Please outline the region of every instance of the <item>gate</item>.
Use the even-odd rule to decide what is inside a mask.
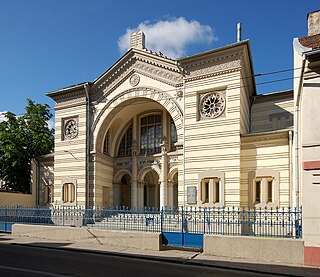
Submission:
[[[195,211],[186,211],[182,209],[179,211],[161,211],[161,226],[162,244],[172,247],[186,247],[192,248],[203,249],[203,231],[201,227],[201,219],[199,222],[199,212]]]

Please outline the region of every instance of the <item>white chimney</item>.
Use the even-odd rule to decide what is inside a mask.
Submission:
[[[141,31],[137,31],[139,32],[134,32],[131,34],[130,41],[130,48],[143,49],[145,49],[145,34]]]

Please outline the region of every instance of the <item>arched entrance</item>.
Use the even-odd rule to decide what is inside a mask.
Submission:
[[[120,204],[123,208],[123,206],[130,208],[131,204],[131,187],[130,176],[127,174],[126,174],[121,178],[120,189]]]
[[[157,173],[153,170],[149,170],[144,177],[143,181],[144,185],[143,192],[143,203],[145,207],[155,208],[159,208],[160,206],[160,194],[159,177]]]

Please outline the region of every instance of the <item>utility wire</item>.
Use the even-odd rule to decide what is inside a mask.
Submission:
[[[232,78],[227,81],[237,81],[237,83],[228,83],[227,86],[232,88],[228,88],[228,90],[230,90],[249,87],[251,85],[243,85],[238,86],[239,82],[239,81],[251,78],[261,77],[266,76],[283,73],[298,70],[302,68],[303,67],[295,67],[297,68],[292,68],[261,73],[256,74],[248,76],[246,76],[238,78]],[[284,81],[293,80],[297,78],[300,78],[300,76],[296,77],[291,77],[272,80],[258,83],[256,83],[256,86],[263,85],[280,82]],[[179,90],[179,86],[178,88],[163,91],[159,91],[165,93]],[[214,82],[214,84],[225,83],[227,82],[224,80],[220,80],[222,81],[218,81]],[[177,97],[171,96],[166,95],[165,97],[170,99],[177,99]],[[132,103],[129,105],[139,105],[139,103]],[[48,110],[52,111],[55,111],[55,108],[51,108]],[[23,114],[16,114],[16,116],[21,116],[25,114]],[[319,67],[312,69],[315,70],[320,69],[320,67]],[[193,97],[193,95],[189,96],[184,96],[187,97]],[[236,87],[232,87],[233,85],[237,85]]]

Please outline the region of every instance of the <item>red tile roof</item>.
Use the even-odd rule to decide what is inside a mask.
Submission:
[[[299,38],[299,41],[303,46],[314,49],[316,48],[320,48],[320,34],[316,34],[316,35],[304,37],[303,38]]]

